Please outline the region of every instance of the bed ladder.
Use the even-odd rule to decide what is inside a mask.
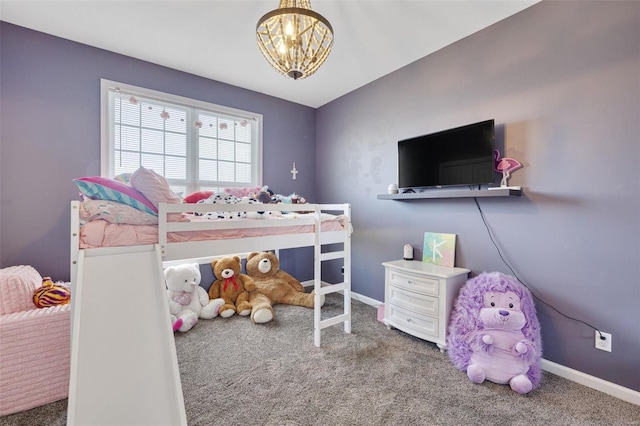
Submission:
[[[348,224],[351,225],[351,209],[350,204],[327,205],[323,204],[321,208],[317,205],[315,213],[316,217],[315,232],[316,243],[314,246],[314,289],[315,293],[314,308],[314,345],[320,348],[321,340],[321,330],[328,327],[342,323],[344,323],[344,329],[345,333],[351,333],[351,232],[347,229],[347,236],[342,244],[342,250],[331,251],[323,252],[321,240],[321,211],[337,210],[345,212],[343,214],[348,217]],[[321,268],[322,262],[336,259],[343,259],[343,273],[344,281],[340,283],[330,284],[323,286],[323,282],[321,278]],[[321,297],[327,294],[339,292],[343,291],[343,313],[329,318],[322,319],[322,312],[320,304]]]
[[[159,244],[143,246],[80,250],[74,293],[74,314],[72,328],[71,368],[67,417],[67,425],[187,425],[186,417],[174,338],[170,321]]]

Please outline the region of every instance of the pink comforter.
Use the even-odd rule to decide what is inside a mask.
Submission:
[[[80,248],[112,247],[151,244],[158,243],[158,230],[156,225],[140,225],[114,224],[101,220],[93,220],[80,227]],[[244,228],[200,231],[178,232],[173,232],[168,235],[168,242],[199,241],[213,239],[229,239],[273,235],[291,234],[313,232],[313,225],[297,225],[297,226],[254,228]],[[322,231],[334,231],[344,229],[344,217],[323,214]],[[253,220],[251,219],[243,219],[238,221],[240,227],[243,220]],[[192,221],[204,220],[192,217]],[[280,220],[276,218],[267,220]]]

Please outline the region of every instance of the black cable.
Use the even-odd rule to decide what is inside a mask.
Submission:
[[[507,267],[518,281],[528,289],[536,300],[549,307],[562,316],[569,319],[583,324],[595,330],[600,336],[600,340],[606,340],[599,329],[590,324],[585,321],[566,315],[550,304],[539,298],[518,276],[510,265],[505,259],[500,248],[495,240],[494,236],[477,199],[477,197],[473,197],[481,217],[491,241],[496,249],[499,256],[502,261]]]

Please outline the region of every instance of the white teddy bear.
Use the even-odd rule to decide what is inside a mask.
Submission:
[[[217,316],[220,308],[225,302],[222,298],[210,300],[207,292],[199,285],[201,280],[201,275],[198,263],[194,263],[168,267],[164,270],[165,280],[172,324],[174,331],[178,330],[182,332],[186,332],[195,326],[199,318],[206,319],[211,319]]]

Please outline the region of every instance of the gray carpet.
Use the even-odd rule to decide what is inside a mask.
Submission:
[[[376,320],[376,308],[353,301],[353,334],[345,334],[341,325],[322,330],[322,348],[313,346],[313,311],[307,308],[276,305],[276,320],[266,325],[253,325],[247,317],[218,318],[201,322],[190,332],[175,335],[189,425],[470,425],[640,425],[640,406],[630,404],[546,372],[540,388],[525,396],[517,394],[507,386],[490,383],[475,385],[454,368],[446,356],[435,345],[387,328]],[[0,425],[64,425],[66,421],[66,399],[24,412],[0,418]],[[332,316],[341,310],[341,296],[331,295],[322,311]]]

